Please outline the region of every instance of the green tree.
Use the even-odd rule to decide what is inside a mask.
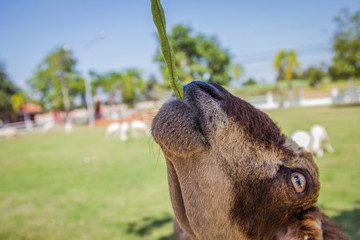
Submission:
[[[93,72],[91,74],[93,78],[93,85],[95,89],[100,88],[106,93],[110,94],[109,102],[111,105],[115,103],[115,91],[121,91],[122,101],[131,107],[132,107],[136,101],[144,99],[145,92],[146,86],[142,79],[141,75],[141,71],[138,69],[128,69],[121,72],[111,72],[103,74],[97,74]]]
[[[196,34],[193,33],[192,29],[181,25],[177,25],[172,28],[171,34],[168,37],[173,49],[175,55],[176,67],[180,82],[189,82],[195,79],[211,82],[215,82],[223,85],[227,85],[231,78],[230,77],[229,72],[231,61],[228,51],[222,48],[216,37],[208,37],[200,33]],[[160,42],[154,61],[160,64],[161,71],[164,79],[169,79],[164,60],[160,52]],[[165,84],[170,87],[169,81],[165,81]]]
[[[24,92],[19,92],[14,94],[13,94],[10,99],[12,107],[12,109],[16,112],[18,112],[25,103],[27,99],[27,98]]]
[[[153,75],[151,75],[149,79],[146,81],[145,86],[145,94],[144,96],[146,100],[158,100],[159,98],[159,85],[157,80],[155,76]]]
[[[120,87],[122,83],[123,79],[123,74],[119,72],[111,72],[103,74],[99,74],[94,72],[91,72],[90,74],[93,80],[92,81],[93,88],[91,89],[95,90],[99,88],[102,88],[103,92],[109,94],[109,99],[108,103],[111,105],[115,104],[115,97],[116,91],[120,91]]]
[[[313,87],[321,83],[321,81],[326,75],[324,71],[321,71],[323,70],[319,68],[314,66],[310,66],[304,73],[304,77],[310,81],[310,86],[314,86]]]
[[[83,100],[85,95],[84,88],[84,80],[80,74],[75,69],[76,61],[72,56],[72,51],[62,48],[58,48],[52,52],[38,65],[34,75],[28,82],[31,89],[35,94],[39,96],[40,103],[44,109],[58,109],[65,110],[66,114],[66,121],[72,104],[72,99],[80,95]]]
[[[253,78],[249,78],[244,84],[244,86],[258,85],[257,84],[257,83]]]
[[[335,54],[332,65],[329,69],[329,73],[333,80],[344,79],[353,77],[354,78],[360,78],[360,10],[359,10],[352,14],[347,9],[343,9],[339,15],[335,19],[337,24],[337,28],[333,42],[333,47]]]
[[[123,81],[120,87],[123,102],[131,107],[133,107],[135,102],[139,100],[143,100],[144,93],[145,89],[145,84],[142,79],[141,75],[141,71],[137,69],[127,69],[123,74]]]
[[[5,67],[1,62],[0,65],[0,118],[3,122],[8,123],[12,121],[17,116],[15,115],[16,109],[13,108],[18,106],[16,105],[15,107],[14,102],[14,97],[13,99],[11,98],[15,95],[16,96],[21,93],[21,91],[9,78],[5,71]]]

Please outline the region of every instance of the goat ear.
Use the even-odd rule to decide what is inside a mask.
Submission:
[[[289,137],[287,137],[285,143],[284,142],[284,147],[288,149],[296,154],[299,154],[302,150],[295,141],[294,141]]]
[[[278,239],[281,240],[323,240],[322,225],[322,216],[316,207],[315,207],[308,210],[304,213],[300,215],[299,219],[285,229],[278,235]]]
[[[278,240],[340,240],[344,240],[348,239],[340,230],[337,226],[329,222],[327,216],[320,212],[317,207],[313,207],[300,215],[298,220],[289,226],[278,235]]]

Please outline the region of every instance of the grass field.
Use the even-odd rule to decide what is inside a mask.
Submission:
[[[151,138],[141,137],[122,144],[118,139],[104,139],[104,129],[99,128],[91,131],[84,128],[77,128],[71,136],[60,131],[44,134],[37,133],[22,135],[12,139],[0,139],[0,239],[125,239],[155,239],[172,240],[172,211],[168,194],[165,163],[161,151]],[[275,110],[268,113],[281,127],[285,133],[290,134],[296,129],[309,129],[314,123],[320,123],[327,128],[335,153],[326,155],[321,159],[316,159],[320,169],[320,178],[322,185],[319,202],[319,206],[349,235],[354,239],[360,239],[360,106],[297,108]]]

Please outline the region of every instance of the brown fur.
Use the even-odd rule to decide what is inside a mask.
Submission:
[[[173,98],[164,104],[153,120],[152,133],[155,140],[162,148],[167,162],[170,195],[175,215],[182,229],[193,239],[310,239],[346,239],[335,226],[329,223],[327,218],[316,208],[316,203],[320,186],[318,179],[318,169],[310,154],[304,151],[286,137],[269,117],[246,102],[233,96],[219,85],[194,82],[184,87],[185,98],[183,102]],[[305,176],[307,183],[304,193],[297,193],[291,183],[290,176],[292,172],[298,172]]]

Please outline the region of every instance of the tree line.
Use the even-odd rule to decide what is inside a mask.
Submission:
[[[278,81],[285,80],[291,84],[291,80],[295,78],[301,78],[308,79],[311,86],[317,86],[325,76],[329,76],[333,82],[334,81],[352,78],[356,79],[360,78],[360,10],[352,13],[347,9],[343,9],[338,16],[334,19],[337,26],[333,39],[332,46],[333,44],[333,50],[335,54],[332,60],[332,64],[329,66],[323,63],[317,66],[311,66],[302,71],[299,63],[296,58],[296,52],[293,50],[288,51],[280,50],[276,56],[274,62],[274,67],[278,74],[277,79]]]
[[[0,63],[0,120],[7,122],[11,120],[24,102],[32,101],[42,106],[45,111],[52,110],[62,110],[68,113],[73,108],[85,106],[85,93],[84,78],[76,68],[77,62],[72,51],[66,48],[58,47],[45,57],[36,67],[34,74],[27,82],[31,92],[25,93],[11,81],[6,73],[4,65]],[[253,78],[243,81],[244,69],[240,63],[234,63],[229,50],[222,47],[216,36],[207,36],[203,34],[194,32],[192,28],[182,25],[176,25],[172,29],[168,37],[175,53],[176,67],[181,83],[188,83],[195,79],[210,82],[214,82],[226,86],[232,81],[245,85],[258,84]],[[297,59],[296,50],[280,50],[274,58],[273,66],[277,73],[277,81],[288,81],[290,88],[292,79],[299,78],[308,79],[312,86],[318,85],[325,76],[329,76],[334,81],[351,78],[360,78],[360,10],[352,13],[348,10],[342,10],[335,20],[337,27],[333,40],[333,50],[335,54],[330,66],[323,65],[315,66],[302,70],[301,64]],[[170,89],[169,81],[159,81],[154,75],[144,80],[141,70],[136,68],[100,73],[93,70],[90,73],[93,95],[99,92],[108,95],[107,104],[117,104],[119,97],[123,103],[133,106],[136,101],[158,99],[162,94]],[[168,79],[168,73],[160,51],[160,41],[153,60],[158,63],[163,79]]]

